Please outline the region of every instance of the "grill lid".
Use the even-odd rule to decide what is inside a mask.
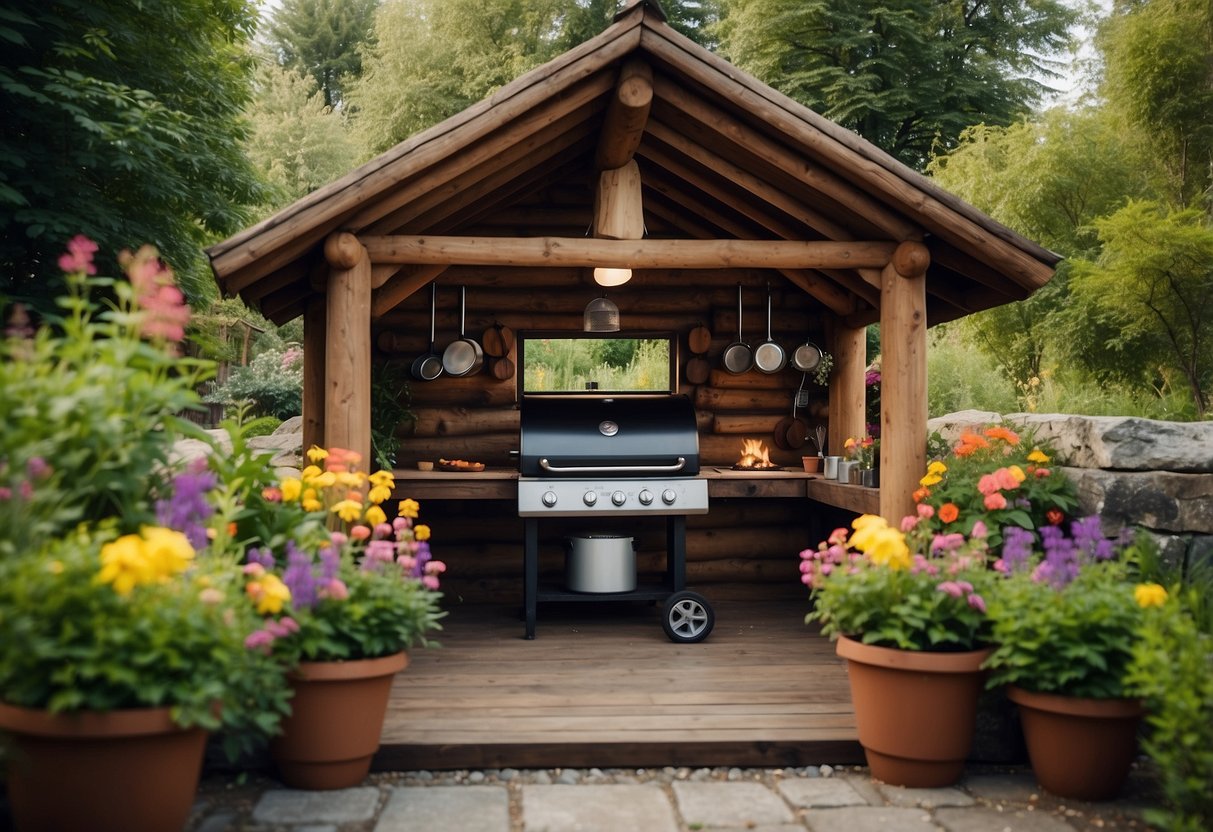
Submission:
[[[699,473],[698,437],[692,403],[686,396],[655,395],[601,396],[544,396],[523,396],[520,408],[521,433],[520,473],[524,476],[664,476],[693,476]]]

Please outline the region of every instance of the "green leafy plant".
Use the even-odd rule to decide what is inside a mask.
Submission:
[[[206,400],[233,408],[242,402],[251,405],[251,414],[257,416],[268,415],[283,419],[299,415],[302,409],[302,351],[296,344],[279,349],[269,349],[254,357],[247,366],[234,368],[226,383],[207,395]]]
[[[409,396],[408,368],[399,361],[386,361],[377,366],[372,374],[371,395],[371,435],[372,453],[378,466],[389,470],[394,467],[400,446],[400,440],[397,432],[401,425],[413,419],[413,412],[408,408]]]
[[[919,516],[904,519],[905,532],[892,528],[879,516],[864,515],[854,521],[852,535],[840,527],[825,542],[800,553],[802,581],[810,587],[814,607],[805,622],[820,621],[823,634],[833,637],[844,635],[867,644],[917,651],[961,651],[983,647],[990,637],[984,595],[994,576],[987,568],[986,543],[980,526],[968,540],[960,534],[941,535],[933,533]]]
[[[1129,567],[1143,541],[1118,552],[1119,545],[1101,535],[1097,516],[1072,522],[1070,537],[1054,526],[1042,529],[1039,547],[1035,535],[1021,528],[1009,531],[997,568],[1008,576],[996,584],[988,602],[996,650],[987,663],[990,688],[1008,683],[1033,691],[1094,698],[1115,698],[1127,696],[1126,672],[1147,615],[1143,609],[1164,601],[1167,592],[1158,584],[1134,584]]]

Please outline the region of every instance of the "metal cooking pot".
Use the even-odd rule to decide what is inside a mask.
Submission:
[[[796,370],[806,373],[814,371],[820,363],[822,355],[820,348],[810,341],[795,348],[789,361]]]
[[[738,333],[737,340],[726,347],[722,355],[722,362],[725,369],[730,373],[739,374],[746,372],[753,366],[753,352],[749,344],[742,339],[742,284],[738,283]]]
[[[455,377],[467,376],[478,372],[484,364],[484,353],[478,342],[465,336],[465,309],[466,287],[460,286],[460,337],[445,348],[442,358],[442,368],[448,374]]]
[[[783,347],[774,341],[772,337],[772,303],[770,289],[768,285],[767,294],[767,340],[756,347],[753,354],[754,365],[763,373],[772,374],[776,373],[783,369],[786,363],[787,357]]]
[[[414,360],[411,366],[411,373],[416,380],[430,381],[439,377],[443,371],[442,357],[434,350],[435,334],[436,296],[436,284],[431,282],[431,304],[429,344],[428,351]]]
[[[591,593],[631,592],[636,589],[637,579],[634,537],[605,534],[585,534],[566,537],[566,585],[569,591]]]

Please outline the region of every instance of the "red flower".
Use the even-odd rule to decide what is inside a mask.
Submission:
[[[1050,524],[1056,526],[1061,524],[1064,519],[1064,514],[1060,509],[1052,508],[1046,512],[1046,518]]]

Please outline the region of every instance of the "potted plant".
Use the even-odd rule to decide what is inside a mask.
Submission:
[[[1007,574],[990,595],[989,612],[997,648],[987,663],[990,686],[1007,685],[1007,696],[1019,706],[1026,743],[1034,772],[1043,787],[1060,796],[1085,800],[1103,800],[1115,795],[1127,777],[1135,753],[1137,728],[1144,709],[1126,682],[1128,667],[1150,608],[1165,603],[1167,592],[1158,584],[1134,584],[1129,573],[1139,543],[1125,548],[1103,537],[1098,516],[1073,521],[1067,536],[1061,527],[1048,525],[1036,533],[1014,527],[1008,528],[998,568]]]
[[[182,827],[193,801],[207,732],[227,728],[235,752],[275,726],[288,692],[281,663],[245,648],[245,637],[257,624],[243,597],[238,561],[225,541],[211,542],[201,527],[182,529],[175,512],[213,484],[202,471],[177,471],[169,464],[172,442],[187,427],[173,414],[198,402],[192,389],[206,365],[175,355],[189,311],[169,272],[150,248],[122,257],[130,282],[93,278],[95,244],[77,236],[60,262],[68,273],[68,289],[56,327],[31,328],[19,315],[0,346],[0,677],[0,730],[8,734],[14,750],[6,762],[9,796],[18,828],[157,830]],[[103,312],[93,297],[111,297]],[[216,514],[215,525],[230,523],[230,516]]]
[[[346,449],[309,449],[310,463],[299,478],[288,478],[252,498],[254,516],[271,525],[259,533],[270,545],[249,550],[245,567],[246,593],[265,622],[249,639],[250,646],[281,658],[290,666],[294,694],[281,736],[271,742],[270,750],[284,783],[299,788],[332,789],[353,786],[366,776],[379,739],[393,677],[407,665],[406,647],[426,641],[427,632],[439,628],[438,584],[445,565],[431,557],[428,526],[416,523],[420,506],[413,500],[401,500],[391,522],[382,507],[395,487],[390,472],[361,473],[359,455]]]
[[[858,466],[852,471],[852,479],[858,484],[868,487],[878,487],[878,472],[880,439],[867,435],[858,440],[855,457]]]
[[[820,622],[822,633],[837,640],[837,653],[846,659],[860,740],[874,777],[892,784],[914,787],[937,787],[954,783],[962,774],[974,727],[976,705],[983,678],[981,665],[991,652],[984,597],[985,588],[995,575],[987,568],[985,529],[978,524],[970,536],[935,533],[925,521],[931,509],[922,505],[919,516],[904,518],[900,529],[890,527],[882,518],[866,514],[853,521],[853,534],[840,527],[819,547],[801,552],[802,579],[810,588],[814,608],[805,622]]]

